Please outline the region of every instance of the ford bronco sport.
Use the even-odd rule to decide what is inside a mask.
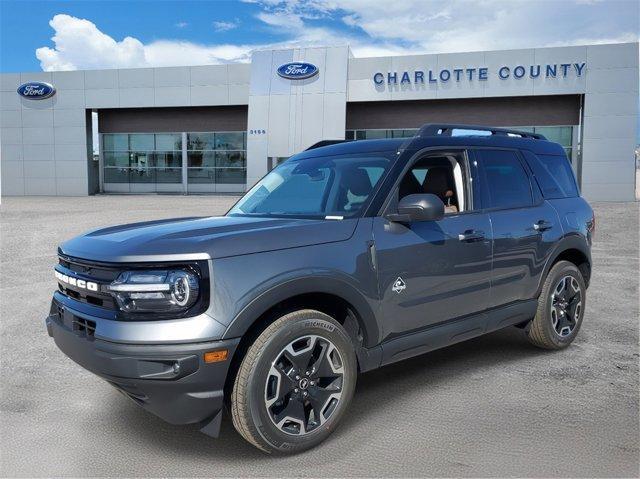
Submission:
[[[563,349],[575,339],[582,323],[591,268],[590,248],[595,225],[592,209],[580,196],[571,166],[561,146],[537,134],[504,129],[457,125],[424,125],[412,139],[324,142],[290,158],[265,176],[222,217],[172,219],[109,227],[89,232],[60,245],[55,274],[58,284],[46,322],[48,331],[64,354],[105,380],[142,407],[173,424],[198,423],[204,433],[217,437],[225,405],[239,434],[266,452],[297,452],[323,442],[346,413],[355,388],[357,374],[509,326],[519,326],[534,345],[548,349]]]

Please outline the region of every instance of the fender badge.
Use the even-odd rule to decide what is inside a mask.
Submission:
[[[402,278],[398,277],[394,283],[392,288],[392,292],[393,291],[399,294],[406,289],[406,284]]]

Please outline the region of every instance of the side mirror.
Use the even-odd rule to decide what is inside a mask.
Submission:
[[[386,216],[390,221],[403,222],[433,221],[441,220],[444,216],[445,210],[445,206],[441,199],[435,195],[431,194],[412,194],[402,198],[398,205],[398,213]]]

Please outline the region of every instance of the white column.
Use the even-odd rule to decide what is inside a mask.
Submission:
[[[182,178],[183,194],[187,195],[188,191],[188,167],[187,144],[187,133],[182,131]]]

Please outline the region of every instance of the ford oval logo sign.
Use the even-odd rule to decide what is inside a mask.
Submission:
[[[301,62],[295,62],[291,63],[288,63],[281,66],[276,70],[279,76],[287,79],[296,80],[306,79],[312,77],[318,73],[318,68],[314,65],[309,63]]]
[[[22,97],[33,100],[40,100],[52,97],[55,94],[56,90],[51,84],[43,82],[28,82],[23,84],[18,87],[17,92]]]

